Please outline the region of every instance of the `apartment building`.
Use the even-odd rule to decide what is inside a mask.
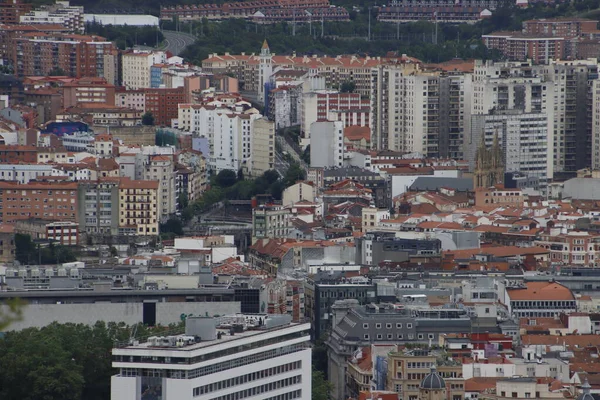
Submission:
[[[145,112],[150,112],[154,117],[155,125],[170,127],[172,126],[172,120],[177,119],[178,115],[178,104],[184,103],[186,95],[182,86],[178,88],[154,88],[144,89],[145,97]]]
[[[32,10],[33,5],[22,0],[0,0],[0,24],[2,25],[6,24],[8,25],[19,24],[20,16],[25,14]]]
[[[119,188],[120,178],[102,178],[92,181],[84,181],[78,182],[78,187],[77,191],[78,201],[79,230],[88,234],[95,234],[115,236],[118,234],[119,220]]]
[[[159,192],[159,181],[132,180],[128,178],[121,178],[119,185],[119,234],[127,234],[143,236],[156,236],[159,232],[159,218],[162,212]]]
[[[5,64],[11,61],[12,50],[14,45],[13,42],[15,38],[22,37],[25,33],[40,32],[51,34],[52,33],[68,33],[67,28],[60,25],[54,25],[50,24],[46,25],[38,25],[34,26],[17,24],[13,25],[1,25],[0,34],[0,58]],[[0,18],[1,20],[2,7],[3,3],[0,1]]]
[[[483,19],[491,17],[492,11],[482,7],[472,7],[458,6],[454,4],[450,6],[432,6],[428,5],[410,6],[399,6],[395,5],[385,6],[381,8],[377,16],[378,21],[392,23],[402,23],[420,21],[430,21],[434,19],[439,22],[456,24],[467,23],[473,24]],[[396,1],[391,3],[397,3]]]
[[[496,136],[501,144],[504,164],[506,172],[519,172],[529,177],[539,178],[539,188],[545,193],[548,181],[549,164],[553,161],[548,157],[548,117],[546,113],[521,113],[515,110],[495,111],[489,114],[481,115],[473,115],[471,122],[472,134],[482,137],[486,147],[491,147]]]
[[[54,221],[35,218],[28,218],[30,219],[16,221],[14,228],[15,232],[29,235],[34,240],[48,240],[63,245],[70,246],[79,245],[79,226],[77,222]]]
[[[327,342],[329,358],[329,379],[333,385],[332,398],[339,400],[347,399],[346,386],[346,377],[347,359],[357,350],[367,345],[374,344],[386,345],[407,343],[422,344],[435,343],[444,335],[455,333],[465,333],[471,330],[471,320],[467,309],[450,308],[436,309],[424,305],[411,311],[409,303],[403,307],[396,307],[391,304],[368,304],[364,306],[359,305],[360,298],[350,290],[349,295],[350,300],[336,301],[331,308],[331,318],[332,330]],[[409,377],[406,385],[410,384],[425,376],[417,375],[402,375],[403,379]],[[419,368],[415,368],[415,372],[402,371],[409,374],[420,374]],[[458,374],[460,369],[456,368],[448,372]],[[413,388],[406,387],[407,391],[411,392]],[[407,397],[403,398],[417,399],[417,397]],[[392,385],[397,384],[392,381]]]
[[[554,107],[552,132],[553,136],[554,175],[559,174],[563,176],[572,176],[579,170],[590,166],[592,161],[593,88],[594,81],[598,80],[598,65],[595,59],[587,60],[563,61],[552,61],[547,68],[547,75],[554,84],[554,90],[552,99]]]
[[[550,386],[545,380],[534,377],[511,377],[497,381],[494,389],[481,393],[477,398],[484,400],[507,400],[513,398],[533,398],[543,400],[559,399],[564,398],[564,394],[560,391],[552,391]],[[589,397],[593,397],[588,392]]]
[[[591,109],[592,107],[591,140],[591,166],[592,170],[600,170],[600,80],[595,79],[592,83],[591,91],[592,101]]]
[[[411,351],[389,353],[388,362],[387,380],[386,385],[387,389],[401,394],[404,399],[418,399],[421,383],[431,372],[432,368],[435,368],[440,377],[445,381],[444,388],[448,390],[448,395],[446,398],[455,400],[464,398],[464,385],[462,369],[462,364],[458,361],[444,360],[441,355],[437,355],[428,350],[415,349]]]
[[[236,171],[245,166],[254,176],[252,169],[258,171],[271,169],[274,162],[274,151],[268,150],[274,147],[272,135],[274,135],[274,126],[272,122],[263,119],[261,114],[253,113],[246,113],[250,104],[244,102],[228,107],[218,108],[214,106],[187,104],[178,104],[178,118],[180,129],[195,133],[199,136],[208,138],[210,147],[210,154],[208,154],[208,166],[215,173],[225,169]]]
[[[311,167],[315,168],[335,167],[339,167],[343,166],[345,150],[344,147],[343,122],[339,121],[335,121],[319,120],[311,124],[310,128],[311,144],[310,148],[311,162]]]
[[[273,239],[287,236],[292,227],[291,221],[292,217],[290,210],[282,206],[270,205],[264,205],[252,210],[252,232],[253,242],[257,239],[268,238]]]
[[[56,122],[65,122],[81,120],[88,121],[93,125],[106,126],[134,126],[141,125],[142,118],[142,112],[138,110],[113,106],[109,106],[100,104],[97,105],[90,103],[67,109],[56,115]]]
[[[36,182],[32,181],[26,184],[10,181],[0,181],[0,220],[4,223],[12,223],[16,221],[31,218],[40,218],[48,220],[56,220],[77,222],[77,183],[73,182]]]
[[[21,184],[26,184],[33,180],[36,180],[41,177],[52,176],[53,166],[54,165],[33,163],[0,163],[0,180],[13,181],[19,182]]]
[[[157,195],[157,200],[159,204],[159,218],[166,219],[176,212],[177,199],[176,194],[176,176],[173,157],[165,155],[151,155],[145,160],[141,178],[146,181],[157,181],[159,185]]]
[[[296,9],[304,14],[308,10],[329,8],[330,4],[328,0],[262,0],[249,3],[241,2],[231,2],[221,5],[209,5],[205,4],[191,5],[183,7],[161,7],[160,18],[164,20],[170,20],[176,16],[182,20],[200,20],[204,18],[211,20],[218,20],[230,18],[251,18],[255,16],[257,12],[265,13],[266,11],[277,10],[287,11]]]
[[[302,85],[284,85],[272,90],[271,90],[268,96],[269,102],[269,117],[275,124],[276,129],[280,129],[293,126],[300,125],[302,112]]]
[[[355,92],[367,98],[371,93],[372,69],[387,63],[421,63],[416,59],[404,55],[392,58],[345,56],[340,55],[335,57],[304,56],[300,57],[295,55],[275,55],[269,54],[269,64],[274,71],[278,66],[284,69],[298,69],[312,72],[316,75],[324,77],[327,87],[341,87],[342,83],[351,81],[355,83]],[[259,74],[262,56],[253,54],[229,55],[210,54],[208,58],[202,61],[203,72],[217,74],[233,74],[239,80],[240,88],[249,91],[258,92],[260,87]]]
[[[550,262],[560,264],[568,265],[587,266],[594,267],[600,263],[600,237],[596,234],[585,231],[572,231],[567,233],[555,235],[547,234],[543,233],[535,242],[536,245],[550,250]]]
[[[122,107],[133,109],[141,111],[145,111],[146,107],[145,102],[145,91],[142,89],[135,90],[121,89],[116,89],[115,94],[114,104],[117,106]]]
[[[104,77],[104,54],[110,53],[115,50],[114,44],[101,37],[70,34],[52,34],[40,32],[33,32],[14,39],[10,58],[17,76],[45,76],[56,70],[62,70],[67,76],[78,77]]]
[[[107,83],[107,81],[103,78],[84,78],[70,82],[66,82],[62,85],[63,103],[63,108],[67,108],[77,106],[86,103],[107,105],[108,106],[115,106],[115,86]]]
[[[417,152],[430,157],[443,157],[462,158],[463,133],[465,121],[464,115],[468,102],[466,77],[461,73],[448,73],[441,71],[426,71],[421,69],[418,64],[407,64],[396,66],[384,66],[373,71],[371,106],[371,126],[375,148],[406,152]]]
[[[496,136],[502,149],[503,159],[506,171],[518,172],[540,178],[541,184],[544,188],[547,181],[553,178],[556,161],[554,146],[554,136],[555,114],[561,110],[554,105],[554,97],[558,91],[560,82],[556,82],[544,73],[546,66],[535,66],[530,63],[504,62],[486,62],[476,61],[472,81],[468,85],[472,93],[471,102],[465,113],[465,120],[471,121],[465,125],[464,154],[471,170],[475,167],[476,151],[482,142],[488,147]]]
[[[252,21],[261,24],[272,24],[282,22],[311,23],[313,21],[350,21],[350,15],[346,8],[331,5],[327,7],[313,8],[309,9],[311,10],[292,8],[294,9],[273,9],[256,12],[252,17]]]
[[[370,111],[371,105],[368,98],[363,98],[359,93],[342,93],[332,90],[321,90],[323,91],[306,92],[302,94],[301,119],[301,129],[306,139],[310,139],[310,127],[312,123],[321,120],[339,120],[343,122],[344,127],[350,125],[369,126],[370,122]]]
[[[250,160],[249,171],[251,176],[255,177],[259,177],[267,171],[273,169],[275,164],[275,124],[263,117],[252,121],[252,133],[250,147]]]
[[[551,60],[564,59],[566,54],[566,38],[562,36],[558,36],[550,34],[523,33],[521,32],[493,32],[486,35],[482,35],[483,43],[490,49],[497,49],[509,60],[520,61],[532,60],[535,64],[548,64]]]
[[[85,30],[84,15],[84,6],[71,6],[69,1],[56,1],[55,4],[49,5],[42,5],[39,9],[30,11],[20,16],[18,21],[22,24],[30,25],[45,24],[56,24],[61,25],[67,28],[69,32],[83,34]]]
[[[147,342],[113,349],[113,367],[119,372],[111,378],[111,400],[133,400],[150,391],[162,393],[164,398],[176,398],[182,400],[228,400],[248,398],[258,398],[268,400],[309,400],[311,396],[311,376],[312,372],[309,325],[289,323],[290,316],[260,315],[247,316],[238,314],[237,316],[219,318],[225,321],[231,320],[236,326],[235,330],[217,329],[218,320],[208,317],[187,317],[185,335],[169,336],[164,338],[150,337]],[[149,364],[150,359],[161,361]]]
[[[557,36],[561,36],[567,38],[574,38],[589,33],[593,33],[597,31],[598,22],[594,20],[588,19],[568,17],[560,17],[558,18],[540,19],[523,21],[523,33],[528,34],[543,34]]]
[[[122,84],[128,89],[138,89],[151,88],[151,67],[156,64],[161,64],[166,62],[166,53],[162,52],[145,52],[134,51],[122,54]]]

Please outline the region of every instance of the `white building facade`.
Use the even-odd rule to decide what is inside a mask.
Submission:
[[[310,400],[312,375],[309,324],[291,324],[273,328],[229,334],[219,334],[212,340],[204,340],[210,332],[204,335],[199,343],[188,343],[185,336],[173,339],[174,346],[156,346],[156,337],[154,345],[147,343],[113,350],[113,367],[119,370],[119,374],[113,376],[111,382],[111,400],[142,400],[150,392],[163,399],[192,400],[226,400],[245,399],[278,400],[293,399]]]

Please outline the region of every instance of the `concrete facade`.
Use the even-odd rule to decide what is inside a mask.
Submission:
[[[23,311],[23,320],[10,325],[9,330],[21,330],[34,327],[41,328],[54,322],[63,323],[79,323],[93,326],[97,321],[112,322],[124,322],[129,325],[143,322],[143,303],[106,303],[84,304],[28,304]],[[205,303],[191,302],[156,302],[156,323],[163,325],[181,322],[181,314],[207,315],[222,315],[239,313],[241,309],[240,302],[227,302],[219,303],[209,302]],[[0,305],[0,312],[8,312],[8,306]]]

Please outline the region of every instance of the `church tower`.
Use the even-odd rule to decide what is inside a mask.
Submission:
[[[499,141],[498,133],[496,132],[493,139],[492,147],[488,149],[485,144],[485,133],[482,133],[481,142],[476,152],[475,163],[475,167],[473,175],[473,189],[488,188],[497,185],[504,185],[504,173],[505,167],[503,151]]]
[[[265,39],[262,46],[259,58],[260,59],[259,72],[259,77],[258,98],[259,102],[265,105],[266,97],[266,92],[265,85],[268,83],[273,71],[273,65],[272,55],[268,44],[266,39]]]

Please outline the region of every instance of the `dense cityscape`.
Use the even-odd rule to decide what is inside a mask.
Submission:
[[[522,0],[391,0],[378,5],[370,0],[269,0],[202,2],[194,0],[171,0],[126,4],[116,1],[0,0],[0,400],[415,400],[600,399],[600,0],[550,1]]]

